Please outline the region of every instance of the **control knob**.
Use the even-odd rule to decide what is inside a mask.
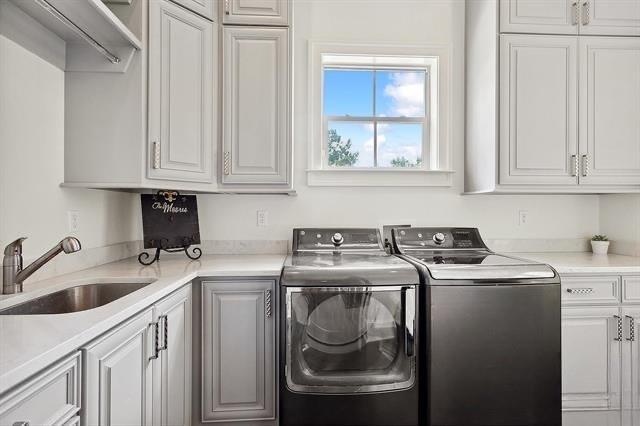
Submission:
[[[332,243],[336,246],[340,246],[344,242],[344,238],[342,234],[338,232],[336,232],[332,237],[331,239]]]
[[[441,245],[443,242],[444,244],[445,238],[446,238],[444,234],[440,232],[433,234],[433,240],[435,244]]]

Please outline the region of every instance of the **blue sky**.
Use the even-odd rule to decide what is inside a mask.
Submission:
[[[376,78],[375,108],[377,116],[391,116],[420,117],[424,115],[424,72],[406,71],[396,71],[348,70],[326,69],[324,73],[324,116],[374,116],[373,79]],[[412,123],[404,124],[378,123],[378,166],[389,167],[391,159],[403,156],[414,163],[417,157],[421,157],[422,125]],[[334,129],[345,139],[351,139],[353,149],[360,152],[357,167],[373,167],[373,123],[361,122],[352,123],[338,122],[330,122],[328,127]]]

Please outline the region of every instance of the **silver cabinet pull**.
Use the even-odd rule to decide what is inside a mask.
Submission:
[[[582,5],[582,11],[583,9],[582,18],[582,25],[588,25],[590,22],[590,6],[588,1],[584,1]]]
[[[573,295],[583,295],[592,294],[594,290],[593,288],[570,288],[566,289],[566,292]]]
[[[30,426],[30,422],[28,421],[17,421],[12,424],[12,426]]]
[[[573,14],[572,19],[572,25],[578,25],[579,17],[578,4],[577,2],[573,2],[572,5],[572,10]]]
[[[572,172],[571,176],[575,177],[578,175],[579,171],[579,164],[577,154],[576,156],[575,154],[571,156],[572,166]]]
[[[629,336],[626,340],[631,342],[635,341],[635,320],[632,316],[626,315],[626,317],[629,321]]]
[[[585,155],[582,155],[582,175],[583,177],[587,177],[589,174],[590,162],[589,157],[587,154],[583,154]]]
[[[230,174],[230,153],[229,151],[225,151],[224,154],[223,167],[225,176]]]
[[[159,326],[158,322],[154,322],[149,324],[149,327],[153,326],[154,328],[154,353],[153,355],[149,357],[149,361],[156,359],[158,359],[160,350],[158,342],[159,338]]]
[[[614,339],[614,341],[622,342],[623,338],[623,322],[621,317],[617,315],[614,315],[614,319],[616,319],[617,327],[617,331],[616,336]]]
[[[266,318],[270,318],[272,315],[272,294],[271,290],[266,290],[265,295],[265,314]]]
[[[228,15],[230,14],[230,6],[229,1],[231,0],[225,0],[224,4],[225,6],[225,14]]]
[[[168,317],[167,315],[163,315],[159,317],[158,323],[162,322],[164,326],[163,329],[163,345],[159,348],[159,352],[163,350],[167,350],[168,348]]]
[[[158,170],[161,166],[160,148],[160,144],[157,142],[153,142],[153,168]]]

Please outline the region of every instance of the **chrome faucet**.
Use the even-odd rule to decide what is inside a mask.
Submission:
[[[37,259],[30,265],[23,269],[22,244],[26,237],[22,237],[5,246],[3,262],[3,281],[2,294],[9,294],[18,293],[23,291],[23,282],[30,276],[57,255],[63,251],[68,254],[76,252],[81,249],[80,241],[74,237],[66,237],[50,250]]]

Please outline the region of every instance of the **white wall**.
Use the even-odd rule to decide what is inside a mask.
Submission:
[[[585,238],[599,229],[598,196],[495,196],[461,196],[463,179],[464,25],[464,0],[295,0],[294,21],[294,82],[295,86],[294,115],[295,183],[298,197],[211,195],[199,197],[202,239],[288,239],[294,226],[377,226],[389,223],[410,223],[418,225],[441,225],[478,226],[486,238]],[[307,48],[309,40],[377,43],[444,43],[452,45],[453,93],[453,130],[455,187],[450,189],[402,188],[324,188],[306,187],[306,176],[308,141],[307,88]],[[265,228],[256,227],[256,209],[268,209],[270,226]],[[529,223],[525,226],[518,226],[518,210],[529,211]]]
[[[612,252],[623,254],[640,256],[640,195],[628,195],[610,195],[602,196],[600,202],[600,233],[607,235],[612,242],[610,248]]]
[[[85,249],[138,239],[136,199],[134,194],[60,188],[64,172],[64,72],[52,64],[60,61],[50,59],[46,61],[14,41],[19,39],[31,47],[31,43],[37,45],[36,36],[43,35],[50,38],[45,42],[52,44],[58,52],[64,53],[64,43],[50,32],[43,33],[41,27],[25,26],[23,35],[15,33],[16,26],[11,27],[10,38],[4,32],[10,28],[5,14],[7,5],[0,0],[0,247],[21,236],[29,237],[24,246],[26,259],[38,256],[68,234],[67,210],[80,211],[80,227],[76,234]]]

